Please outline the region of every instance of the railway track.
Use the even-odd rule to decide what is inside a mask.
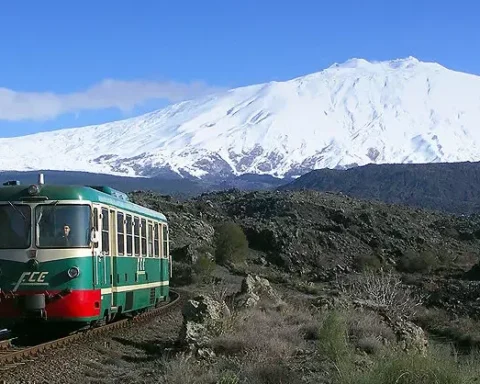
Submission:
[[[103,334],[115,329],[124,328],[152,318],[160,314],[164,314],[178,306],[180,303],[180,295],[178,292],[171,290],[170,301],[167,303],[142,313],[132,318],[128,318],[116,321],[97,328],[93,328],[39,344],[30,345],[24,346],[16,343],[17,338],[13,338],[0,340],[0,371],[10,369],[27,362],[40,353],[79,341],[87,340],[100,334]]]

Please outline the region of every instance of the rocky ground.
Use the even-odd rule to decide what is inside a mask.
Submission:
[[[367,273],[355,282],[341,283],[338,295],[303,294],[290,288],[272,283],[254,274],[240,278],[220,268],[215,273],[220,282],[202,285],[188,285],[181,290],[184,299],[181,309],[136,328],[114,331],[89,343],[80,343],[51,351],[29,363],[1,373],[1,380],[6,383],[167,383],[218,384],[329,383],[348,384],[395,383],[476,383],[480,375],[480,366],[475,355],[467,355],[455,361],[448,350],[439,348],[423,329],[415,323],[415,310],[419,298],[399,286],[399,278],[390,273],[372,274]],[[413,376],[403,380],[397,380],[406,372]]]
[[[232,267],[230,271],[244,276],[247,271],[310,293],[320,290],[335,290],[339,279],[349,279],[353,273],[367,269],[391,269],[401,275],[402,279],[425,297],[425,305],[442,309],[456,316],[478,317],[480,269],[480,218],[476,216],[457,216],[401,206],[351,198],[343,195],[310,191],[286,192],[245,192],[232,190],[206,194],[181,202],[154,193],[140,192],[131,194],[132,200],[167,214],[171,228],[171,251],[175,261],[177,284],[191,281],[190,270],[200,254],[212,254],[216,226],[227,221],[238,223],[246,235],[249,245],[248,266]]]
[[[88,344],[80,344],[53,351],[28,364],[0,374],[5,383],[33,382],[64,383],[220,383],[224,384],[259,383],[475,383],[473,377],[480,377],[479,364],[457,364],[447,352],[432,352],[432,348],[450,342],[466,356],[480,343],[479,310],[479,286],[480,220],[474,217],[459,217],[353,199],[340,195],[315,192],[250,192],[229,191],[208,194],[186,201],[177,201],[151,193],[139,192],[131,194],[134,200],[166,214],[170,222],[171,250],[175,263],[173,284],[184,293],[183,316],[180,310],[138,329],[120,330]],[[245,263],[218,265],[207,275],[212,282],[202,284],[194,272],[200,256],[214,254],[215,228],[226,221],[238,223],[248,238],[249,252]],[[422,380],[396,381],[403,370],[411,372],[429,368]],[[424,358],[411,360],[398,352],[419,353]],[[424,379],[429,373],[440,379],[435,382]],[[387,366],[381,361],[395,361],[397,365]],[[419,360],[422,366],[411,366]]]
[[[350,198],[339,194],[330,194],[310,191],[294,192],[244,192],[232,191],[205,194],[187,201],[179,202],[151,193],[140,192],[132,194],[133,200],[165,213],[170,221],[173,258],[178,261],[190,261],[212,244],[215,226],[227,220],[232,220],[242,227],[248,239],[252,257],[258,263],[312,281],[325,281],[344,271],[348,272],[364,264],[392,265],[405,272],[446,271],[452,272],[465,271],[478,262],[480,254],[480,218],[460,217],[398,206]]]

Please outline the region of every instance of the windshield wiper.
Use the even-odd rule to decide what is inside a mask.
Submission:
[[[8,202],[12,207],[14,210],[21,214],[25,222],[27,222],[27,218],[26,217],[21,210],[20,210],[13,204],[9,201]]]

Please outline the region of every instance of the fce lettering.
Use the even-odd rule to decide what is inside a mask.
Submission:
[[[27,285],[48,285],[48,283],[45,283],[45,279],[49,272],[24,272],[16,283],[14,288],[13,291],[16,291],[20,285],[24,284]]]

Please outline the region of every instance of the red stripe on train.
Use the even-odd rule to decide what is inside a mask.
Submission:
[[[62,297],[56,296],[61,291],[47,291],[52,298],[47,300],[46,305],[47,319],[56,318],[80,318],[97,316],[100,314],[101,300],[101,290],[74,290],[69,293],[62,293]],[[2,297],[0,303],[0,318],[14,318],[22,315],[22,309],[18,304],[17,298],[6,298]],[[16,293],[16,297],[21,296],[30,295],[44,292],[38,291],[21,291]]]

